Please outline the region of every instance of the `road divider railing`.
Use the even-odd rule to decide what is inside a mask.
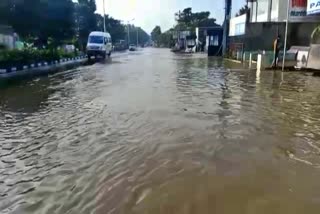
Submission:
[[[61,64],[67,63],[71,63],[75,61],[86,59],[88,57],[85,55],[81,55],[76,57],[70,58],[64,58],[57,60],[53,60],[48,62],[46,61],[28,64],[21,65],[9,67],[0,67],[0,75],[2,74],[14,72],[25,71],[37,68],[41,68],[51,66],[58,66]]]

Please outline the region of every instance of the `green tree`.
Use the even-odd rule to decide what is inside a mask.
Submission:
[[[170,48],[170,47],[174,46],[175,43],[173,39],[173,33],[174,29],[169,29],[169,30],[165,32],[160,35],[160,45],[166,47]]]
[[[235,16],[237,17],[248,13],[250,9],[249,9],[247,5],[246,5],[241,8],[239,10],[236,14]]]
[[[109,32],[112,38],[112,40],[114,43],[120,40],[124,40],[126,37],[126,30],[124,25],[122,24],[120,20],[115,19],[112,17],[108,15],[105,16],[106,22],[106,31]],[[96,14],[97,24],[97,30],[102,31],[104,30],[103,24],[104,22],[103,20],[103,16]]]
[[[135,25],[129,25],[130,37],[130,43],[133,44],[144,44],[149,41],[150,37],[149,36],[142,28],[134,26]]]
[[[152,31],[151,33],[151,37],[152,41],[156,43],[158,45],[160,45],[160,42],[161,30],[160,26],[156,26]]]
[[[216,19],[214,18],[209,18],[198,22],[197,27],[211,27],[218,26],[220,25],[216,24]]]
[[[43,21],[41,23],[41,30],[40,37],[45,38],[51,38],[57,46],[59,44],[65,40],[71,40],[74,35],[74,5],[72,0],[47,0],[46,5],[42,12]]]
[[[188,7],[190,8],[185,8],[182,12],[180,11],[175,14],[176,18],[176,22],[177,20],[178,24],[189,25],[191,24],[192,18],[192,8]]]
[[[174,46],[175,42],[173,35],[178,31],[190,31],[192,36],[196,37],[195,32],[196,27],[210,27],[219,26],[216,22],[216,18],[208,18],[210,17],[210,13],[209,11],[205,11],[193,13],[191,8],[185,8],[185,9],[176,13],[175,14],[175,19],[177,23],[174,28],[162,33],[160,27],[158,26],[155,27],[151,34],[152,38],[153,41],[159,46],[170,47]]]
[[[311,44],[320,44],[320,26],[317,26],[314,30],[312,34],[311,35]]]
[[[208,26],[208,24],[213,25],[215,25],[216,19],[213,18],[209,18],[210,14],[210,12],[209,11],[205,11],[193,13],[192,10],[192,8],[185,8],[182,12],[180,11],[176,13],[175,12],[175,17],[177,24],[175,27],[175,29],[180,30],[189,30],[194,31],[195,28],[199,26]]]
[[[97,30],[97,21],[95,11],[96,11],[96,7],[95,0],[78,0],[78,4],[76,6],[76,13],[75,11],[77,30],[77,35],[79,39],[80,46],[84,49],[85,48],[88,37],[91,31]]]
[[[23,37],[34,36],[38,35],[41,30],[39,27],[39,20],[43,21],[42,20],[43,16],[43,12],[42,12],[44,4],[39,0],[31,0],[27,1],[21,0],[1,0],[0,10],[1,22],[4,24],[11,25],[19,35]]]
[[[11,25],[18,34],[24,39],[31,38],[37,38],[46,42],[49,38],[56,42],[72,38],[73,34],[74,24],[73,12],[74,8],[72,0],[57,0],[53,1],[49,0],[1,0],[0,11],[1,23]]]
[[[142,29],[143,28],[138,27],[136,28],[138,31],[138,35],[139,35],[138,39],[139,37],[138,42],[140,44],[144,44],[148,42],[149,42],[150,38],[149,34]]]
[[[1,0],[0,3],[0,24],[8,25],[9,23],[9,21],[11,17],[10,11],[13,9],[13,5],[14,1],[8,0]]]

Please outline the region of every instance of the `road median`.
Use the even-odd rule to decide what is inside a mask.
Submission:
[[[13,67],[4,69],[0,69],[0,79],[4,79],[19,78],[42,75],[53,73],[70,69],[83,65],[87,62],[87,58],[84,54],[83,56],[74,57],[72,58],[68,58],[57,60],[50,62],[44,62],[26,65],[18,67]]]

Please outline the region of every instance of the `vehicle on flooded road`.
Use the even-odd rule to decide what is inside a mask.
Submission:
[[[91,58],[93,55],[96,59],[98,57],[96,56],[101,56],[104,60],[106,57],[106,55],[111,56],[112,48],[112,43],[110,34],[106,32],[107,33],[103,32],[95,31],[96,32],[91,32],[89,35],[87,45],[87,53],[88,59],[92,59]]]
[[[130,45],[129,46],[129,51],[136,51],[137,48],[136,45],[132,44]]]

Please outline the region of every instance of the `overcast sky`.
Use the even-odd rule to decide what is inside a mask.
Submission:
[[[105,0],[105,9],[106,13],[117,19],[123,20],[126,24],[128,20],[135,20],[130,22],[137,26],[141,27],[149,34],[156,25],[160,25],[163,32],[164,31],[172,27],[175,23],[174,17],[174,13],[187,7],[192,7],[193,12],[204,11],[211,11],[211,17],[217,18],[217,23],[221,24],[223,22],[224,12],[224,0]],[[239,8],[245,4],[245,0],[233,0],[233,13],[235,13]],[[102,4],[103,0],[96,0],[97,8],[97,12],[103,14],[103,8]]]

